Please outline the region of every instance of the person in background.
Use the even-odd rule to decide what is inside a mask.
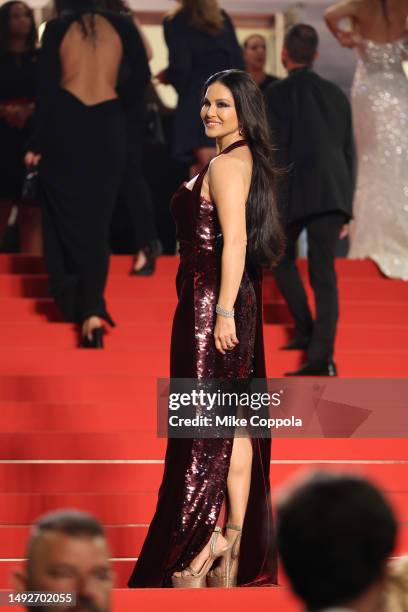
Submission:
[[[36,128],[26,156],[26,164],[39,163],[40,178],[44,195],[43,206],[44,247],[51,292],[66,319],[80,325],[80,345],[85,348],[103,348],[103,321],[114,325],[105,303],[104,294],[109,262],[109,233],[113,211],[121,188],[126,164],[126,111],[140,105],[150,78],[150,72],[142,40],[133,23],[126,17],[105,9],[103,0],[57,0],[56,7],[58,17],[47,24],[43,37],[39,66],[39,87],[37,99]]]
[[[387,583],[387,562],[395,547],[397,535],[397,521],[391,506],[380,491],[371,483],[360,477],[350,474],[337,474],[326,472],[314,472],[281,494],[277,510],[277,541],[280,558],[293,590],[304,603],[305,609],[311,611],[383,612],[384,590]]]
[[[408,0],[347,0],[327,8],[325,16],[328,27],[342,46],[356,49],[358,60],[352,88],[352,107],[357,149],[358,170],[356,191],[353,205],[354,219],[350,227],[350,258],[371,258],[387,277],[408,280],[408,83],[403,64],[408,58]],[[345,19],[350,20],[351,30],[342,30],[341,21]]]
[[[126,211],[126,217],[131,227],[131,245],[136,252],[134,263],[131,274],[141,276],[153,274],[155,267],[155,259],[160,253],[155,221],[153,197],[149,186],[143,174],[142,165],[144,132],[146,117],[146,103],[145,98],[140,98],[137,105],[129,107],[126,111],[126,126],[127,148],[126,168],[123,182],[119,197]],[[148,60],[153,58],[153,50],[147,38],[144,34],[141,25],[126,2],[122,0],[105,0],[106,9],[119,13],[132,20],[142,39]],[[122,210],[119,205],[118,212]]]
[[[270,124],[277,149],[277,165],[287,171],[282,173],[281,188],[282,213],[286,224],[287,242],[286,254],[274,270],[276,281],[296,324],[294,337],[283,349],[307,349],[307,361],[297,370],[286,375],[335,376],[337,372],[333,357],[338,315],[338,297],[335,264],[336,248],[339,238],[347,233],[347,225],[352,213],[353,171],[353,152],[351,111],[349,101],[340,88],[313,72],[313,64],[318,52],[318,35],[310,25],[298,24],[286,33],[282,53],[282,61],[289,73],[288,77],[269,86],[265,94]],[[316,317],[314,322],[305,291],[296,263],[296,248],[298,237],[305,227],[307,232],[309,276],[316,303]]]
[[[109,612],[112,608],[112,593],[114,582],[114,575],[110,559],[110,553],[103,527],[94,517],[83,512],[72,510],[60,510],[44,515],[33,525],[27,547],[26,561],[22,570],[17,570],[13,577],[15,592],[40,591],[62,593],[73,593],[76,597],[76,604],[68,607],[70,611]],[[35,606],[38,612],[60,612],[64,607],[60,605]]]
[[[244,59],[247,71],[258,85],[263,93],[270,84],[278,80],[277,77],[274,76],[265,72],[265,67],[267,56],[267,43],[266,39],[263,35],[255,33],[247,37],[243,43]]]
[[[1,250],[19,250],[18,227],[21,233],[21,247],[23,251],[35,254],[41,253],[40,209],[26,205],[21,206],[22,185],[25,171],[24,160],[24,147],[30,134],[36,89],[36,74],[38,54],[36,47],[37,33],[32,10],[24,2],[10,1],[0,6],[0,240],[4,238]],[[14,219],[19,215],[18,226]]]
[[[173,85],[178,93],[178,103],[174,120],[172,154],[179,162],[188,162],[191,166],[191,176],[195,176],[216,154],[215,141],[204,134],[199,116],[203,93],[202,89],[204,83],[211,74],[230,68],[244,69],[242,50],[238,42],[233,24],[227,13],[220,8],[217,0],[177,0],[178,8],[164,20],[164,33],[169,55],[169,67],[157,75],[160,82]]]

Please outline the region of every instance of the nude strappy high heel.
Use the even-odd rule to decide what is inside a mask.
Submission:
[[[216,551],[216,543],[221,532],[221,528],[217,526],[212,534],[210,542],[210,552],[208,557],[201,568],[198,573],[189,566],[182,571],[180,576],[175,576],[173,575],[171,579],[173,588],[205,588],[207,575],[215,560],[224,553],[226,549],[224,548],[217,552]]]
[[[231,588],[237,585],[237,581],[239,554],[239,545],[241,537],[242,528],[233,524],[227,524],[225,528],[239,532],[229,543],[227,548],[217,556],[224,557],[225,563],[225,570],[223,574],[217,575],[214,570],[208,573],[207,578],[207,586],[215,588]]]

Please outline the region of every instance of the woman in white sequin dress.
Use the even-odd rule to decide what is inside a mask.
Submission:
[[[327,25],[342,46],[355,47],[359,56],[352,89],[353,116],[358,158],[358,174],[354,205],[354,220],[351,224],[349,258],[369,258],[375,261],[385,276],[408,280],[408,80],[404,70],[403,62],[408,59],[408,0],[347,0],[329,8],[325,14]],[[342,30],[339,25],[343,18],[349,18],[352,26],[350,31]]]

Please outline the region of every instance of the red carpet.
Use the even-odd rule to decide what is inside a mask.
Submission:
[[[119,326],[107,335],[105,352],[77,350],[74,326],[61,322],[52,301],[47,298],[47,281],[40,258],[0,255],[0,537],[0,588],[10,588],[10,570],[23,560],[29,526],[41,513],[60,507],[78,507],[93,513],[106,525],[119,585],[122,589],[142,543],[155,504],[166,440],[156,438],[156,378],[168,375],[171,319],[175,303],[174,278],[178,259],[161,257],[155,277],[142,279],[129,277],[130,257],[113,257],[107,292],[113,316]],[[384,279],[373,263],[339,260],[340,319],[336,356],[339,372],[342,377],[408,377],[408,323],[406,319],[408,283]],[[275,439],[271,475],[274,494],[286,479],[305,466],[345,469],[372,477],[391,498],[402,526],[396,555],[408,552],[408,447],[406,439],[293,440]],[[267,589],[219,591],[117,590],[114,597],[115,610],[206,610],[217,605],[225,610],[295,610],[299,607],[284,587]],[[270,275],[265,276],[265,337],[269,377],[278,377],[301,362],[301,353],[281,353],[279,347],[291,333],[290,318]],[[306,262],[301,262],[303,275],[307,274]]]

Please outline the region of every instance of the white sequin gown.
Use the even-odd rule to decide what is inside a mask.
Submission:
[[[358,174],[354,205],[354,220],[351,225],[350,236],[351,243],[349,258],[372,258],[387,277],[408,280],[408,82],[403,67],[403,61],[408,59],[408,37],[391,43],[381,44],[364,39],[358,49],[358,62],[352,89],[352,103],[358,162]]]

